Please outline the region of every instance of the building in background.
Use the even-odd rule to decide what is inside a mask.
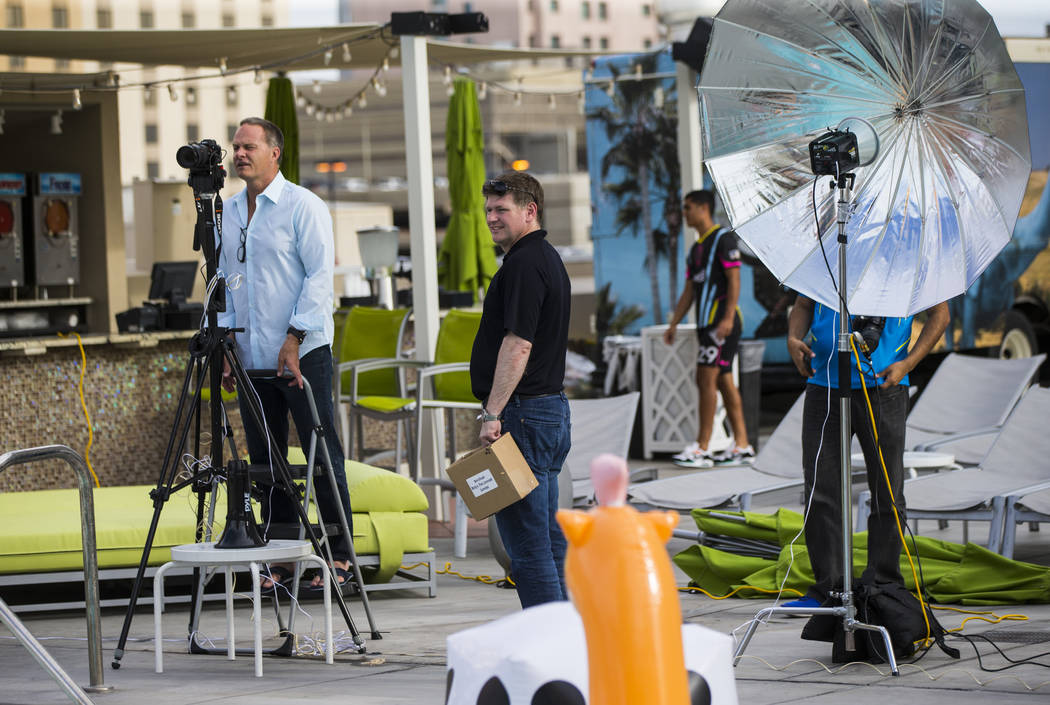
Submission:
[[[98,62],[0,56],[0,70],[74,73],[112,70],[115,85],[126,87],[119,91],[121,166],[121,180],[125,185],[140,179],[184,179],[184,171],[175,162],[175,151],[185,143],[207,137],[227,142],[241,116],[262,113],[265,101],[266,82],[256,84],[252,73],[188,81],[186,77],[215,71],[194,71],[178,67],[146,67],[136,64],[106,64]],[[154,29],[286,26],[289,0],[4,0],[2,20],[4,28],[50,29]],[[201,57],[204,67],[214,60],[210,57]]]

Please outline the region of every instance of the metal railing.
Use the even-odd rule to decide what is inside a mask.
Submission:
[[[113,688],[104,685],[98,575],[93,488],[86,462],[80,454],[65,445],[51,445],[0,453],[0,473],[12,466],[50,459],[62,459],[73,469],[78,483],[83,545],[83,566],[89,659],[90,685],[82,690],[29,631],[4,601],[0,598],[0,618],[40,664],[75,702],[92,705],[85,691],[106,692]]]

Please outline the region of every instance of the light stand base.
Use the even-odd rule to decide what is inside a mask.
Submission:
[[[872,631],[880,633],[886,648],[887,662],[894,676],[900,675],[888,630],[884,626],[870,625],[847,617],[847,607],[770,607],[759,611],[751,621],[746,632],[734,652],[733,666],[737,665],[742,657],[759,625],[765,623],[769,617],[777,615],[802,616],[809,615],[826,615],[842,617],[847,639],[852,640],[854,630]]]

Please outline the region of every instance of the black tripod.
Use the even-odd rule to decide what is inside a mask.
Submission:
[[[191,484],[198,497],[196,542],[203,538],[204,495],[221,479],[228,478],[230,473],[223,466],[222,443],[231,434],[223,421],[221,386],[224,363],[229,365],[243,396],[249,418],[244,421],[265,429],[263,413],[247,372],[239,360],[228,334],[235,331],[217,326],[217,312],[225,310],[225,279],[217,276],[217,264],[221,241],[222,203],[218,193],[226,177],[221,163],[222,151],[214,141],[204,140],[200,143],[181,148],[177,156],[179,164],[190,169],[189,185],[193,188],[198,217],[194,235],[194,249],[204,253],[209,295],[206,302],[207,325],[191,339],[187,364],[178,404],[156,487],[150,494],[154,509],[112,665],[119,669],[163,507],[173,493]],[[316,555],[326,557],[331,575],[335,575],[329,541],[322,543],[312,528],[287,460],[276,453],[272,459],[275,487],[290,499]],[[201,393],[206,381],[210,392],[210,467],[195,470],[189,478],[176,483],[183,453],[192,426],[196,427],[194,458],[200,455],[200,431]],[[336,600],[359,654],[365,652],[364,641],[354,624],[340,589],[335,589]],[[372,620],[359,567],[353,553],[352,536],[347,534],[355,576],[365,604],[374,640],[381,637]],[[195,569],[194,580],[196,587],[191,608],[191,630],[195,621],[202,583]],[[284,645],[273,653],[290,654],[293,636],[287,635]],[[192,650],[202,650],[193,638]],[[328,473],[340,470],[332,467],[328,460]],[[190,394],[190,382],[195,382],[194,391]]]

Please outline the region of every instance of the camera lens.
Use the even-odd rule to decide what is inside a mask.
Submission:
[[[207,150],[201,145],[196,143],[192,143],[181,147],[177,151],[176,156],[176,160],[179,165],[184,168],[196,168],[207,164]]]

